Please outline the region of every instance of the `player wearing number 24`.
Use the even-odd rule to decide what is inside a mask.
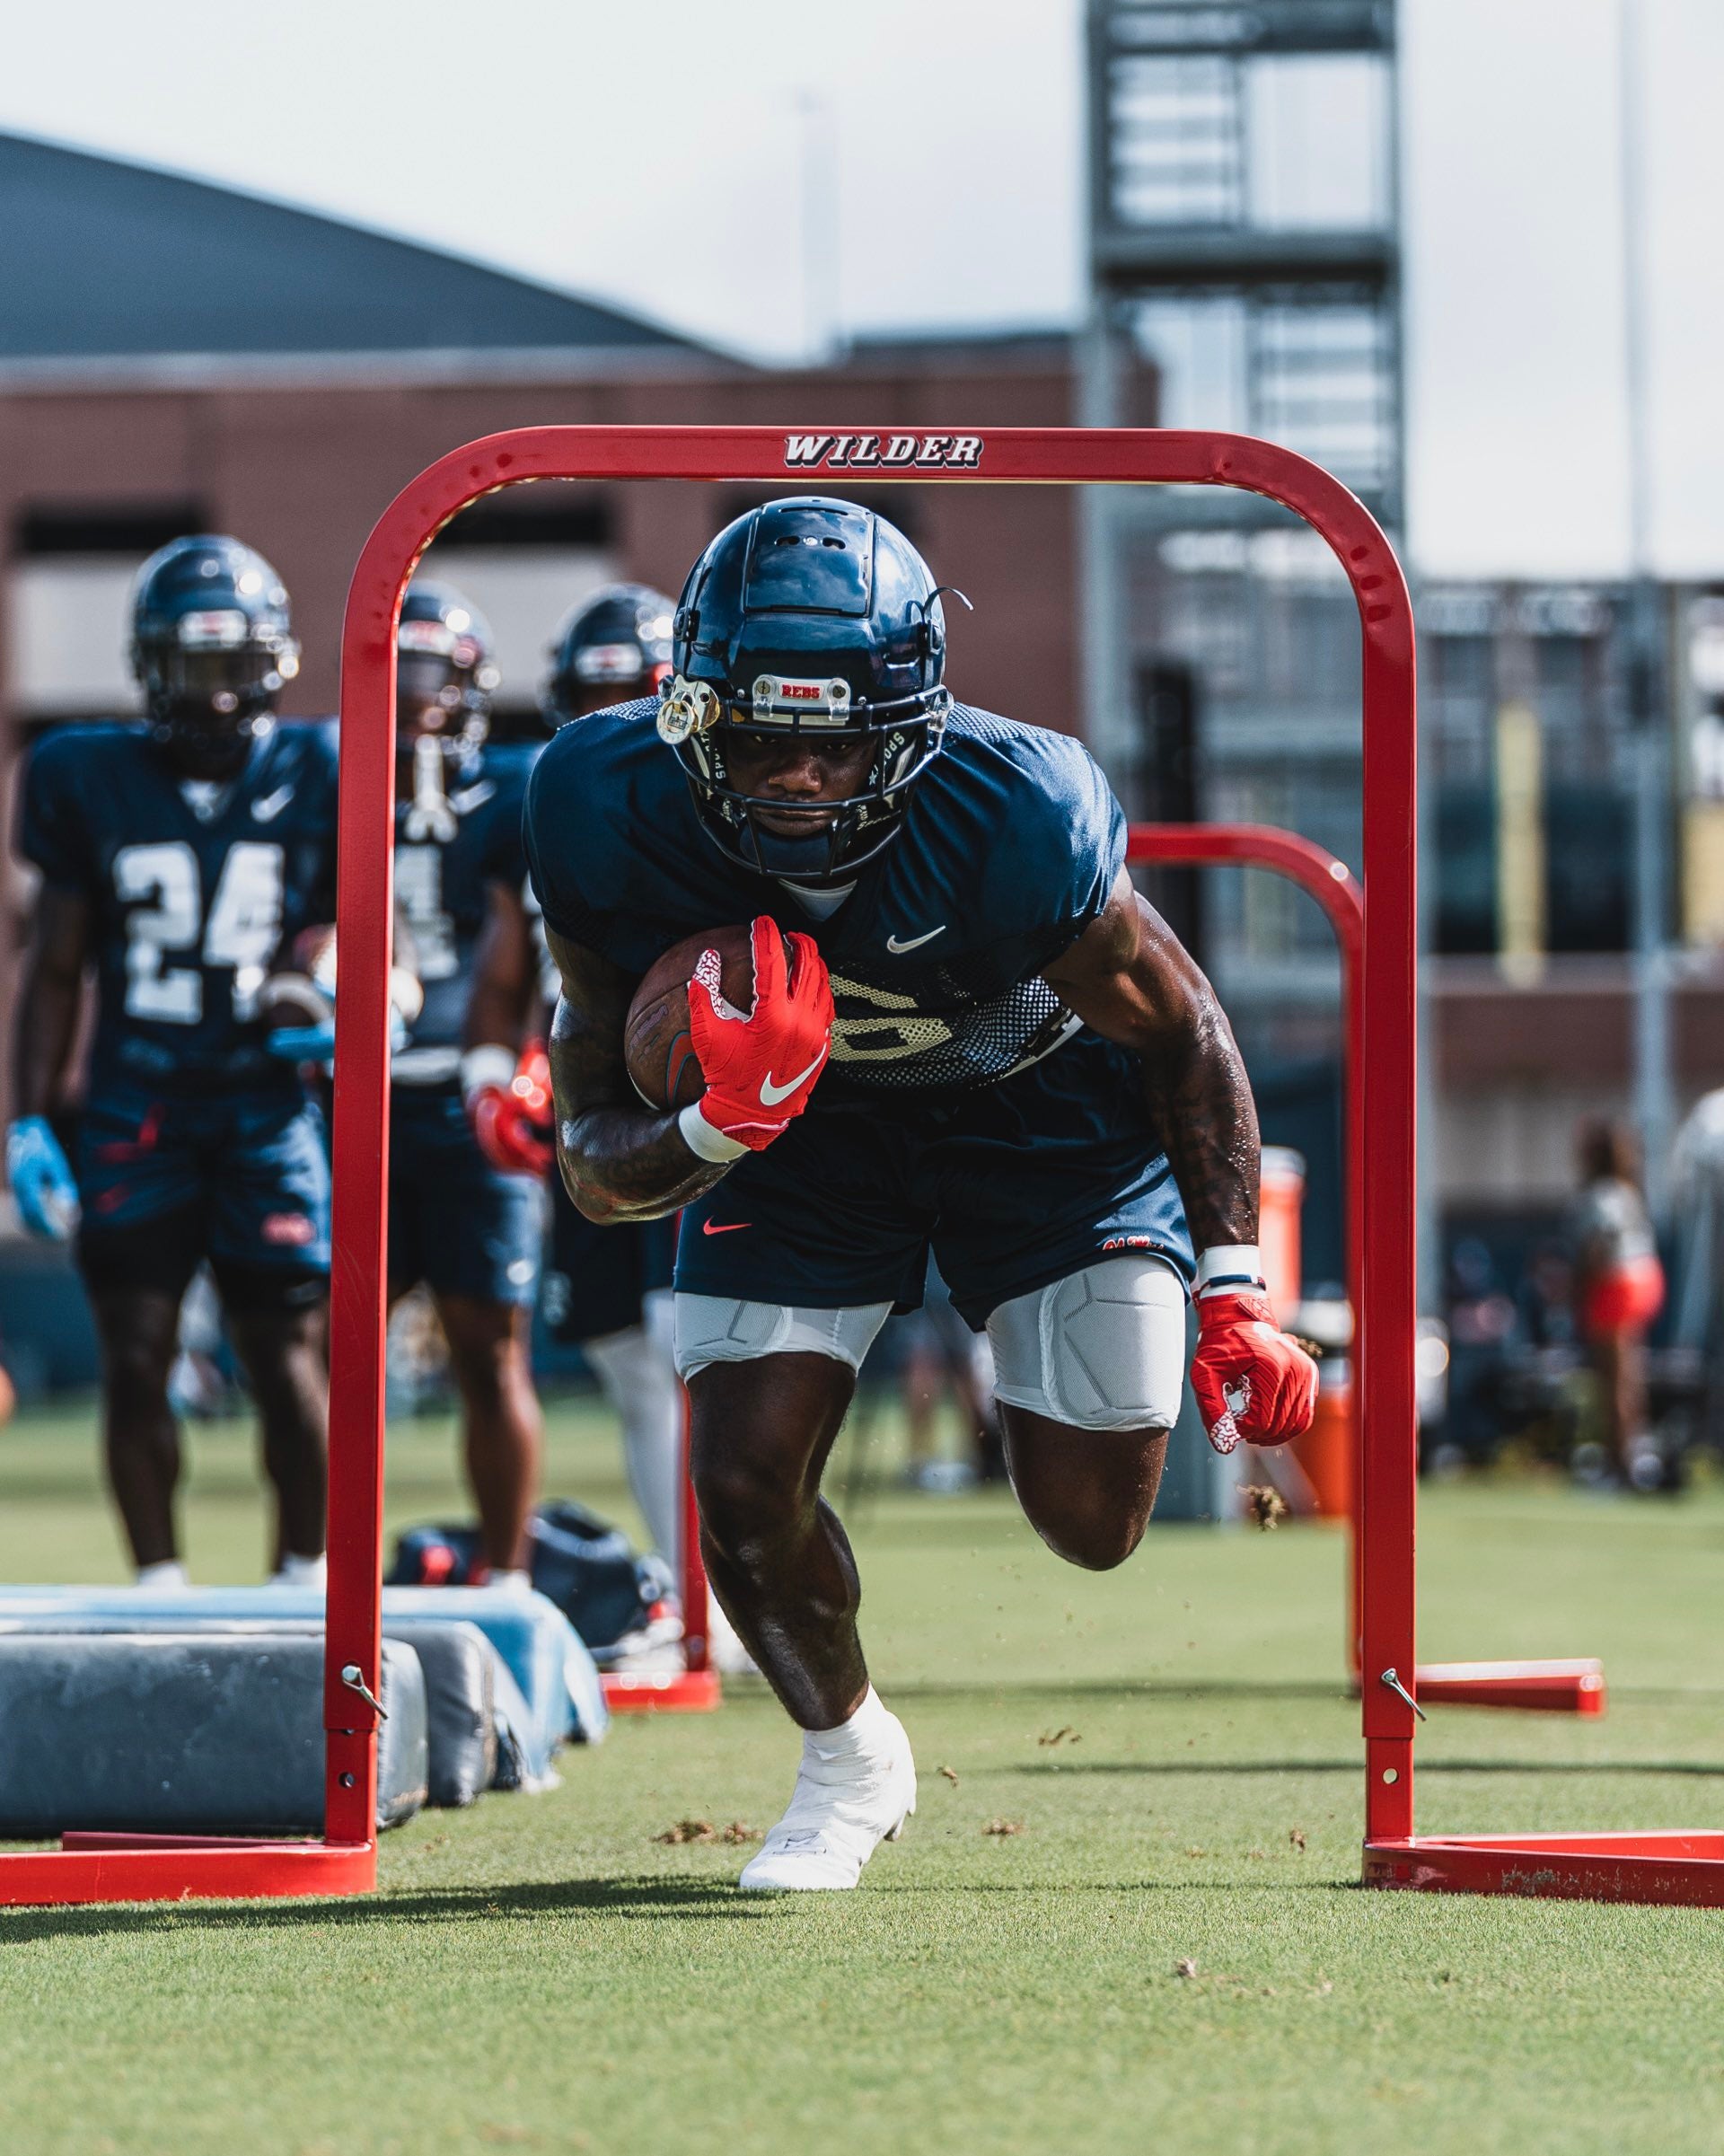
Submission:
[[[274,1561],[288,1578],[316,1578],[324,1545],[329,1173],[321,1117],[294,1064],[273,1047],[264,1016],[269,976],[299,934],[334,917],[336,756],[332,725],[277,722],[276,703],[298,668],[286,593],[271,565],[235,539],[201,535],[172,541],[145,564],[133,591],[131,658],[145,706],[141,720],[59,727],[37,744],[25,771],[18,844],[42,876],[18,1015],[7,1171],[22,1219],[33,1233],[75,1243],[102,1342],[108,1472],[141,1577],[165,1586],[180,1575],[173,1504],[180,1459],[168,1391],[180,1299],[200,1259],[209,1261],[256,1396],[277,1507]],[[86,973],[94,974],[97,1014],[72,1165],[62,1152],[51,1120],[66,1101]]]
[[[673,623],[673,673],[657,703],[628,703],[559,734],[543,752],[527,793],[526,847],[563,992],[550,1038],[561,1170],[575,1202],[597,1221],[628,1221],[685,1207],[675,1274],[676,1352],[692,1402],[691,1459],[708,1571],[720,1601],[805,1737],[792,1804],[742,1877],[745,1889],[845,1888],[915,1806],[909,1739],[870,1687],[858,1633],[856,1561],[819,1484],[865,1352],[892,1308],[918,1303],[930,1245],[960,1315],[991,1336],[1008,1466],[1025,1514],[1059,1555],[1095,1570],[1121,1563],[1145,1532],[1182,1390],[1188,1291],[1200,1299],[1192,1390],[1216,1448],[1282,1442],[1309,1426],[1316,1372],[1275,1324],[1259,1277],[1257,1122],[1240,1054],[1209,984],[1125,875],[1123,816],[1088,753],[1068,736],[954,704],[946,686],[942,595],[922,558],[885,518],[843,501],[806,497],[751,511],[718,535],[689,575]],[[752,920],[752,998],[726,997],[726,952],[699,957],[686,997],[704,1096],[665,1112],[642,1104],[623,1054],[636,984],[675,945]]]

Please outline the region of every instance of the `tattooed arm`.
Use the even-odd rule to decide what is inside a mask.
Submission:
[[[557,1115],[557,1156],[565,1185],[576,1207],[590,1220],[608,1224],[655,1218],[676,1210],[710,1188],[726,1170],[697,1157],[681,1134],[675,1116],[654,1112],[641,1104],[628,1076],[623,1053],[624,1027],[635,982],[610,962],[547,928],[548,944],[561,977],[562,990],[552,1018],[549,1045]]]
[[[1260,1137],[1249,1084],[1231,1029],[1210,985],[1162,919],[1137,893],[1122,869],[1104,911],[1044,976],[1050,987],[1092,1028],[1142,1057],[1148,1096],[1182,1196],[1196,1249],[1257,1243]]]

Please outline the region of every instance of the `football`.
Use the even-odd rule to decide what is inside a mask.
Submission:
[[[336,931],[332,926],[321,925],[303,930],[293,941],[287,969],[269,974],[259,991],[258,1014],[267,1029],[296,1028],[326,1025],[331,1021],[335,981]]]
[[[625,1025],[624,1052],[629,1078],[646,1105],[661,1112],[679,1110],[699,1099],[706,1087],[690,1030],[688,986],[705,951],[716,951],[719,963],[717,993],[734,1009],[745,1015],[753,1006],[753,983],[751,929],[743,924],[726,926],[685,938],[656,961],[638,987]]]

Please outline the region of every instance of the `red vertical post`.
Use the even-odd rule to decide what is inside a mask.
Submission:
[[[686,1667],[691,1671],[705,1672],[710,1666],[709,1615],[709,1586],[700,1549],[699,1508],[689,1467],[691,1416],[685,1387],[682,1392],[682,1574],[680,1585],[682,1602]]]
[[[1367,1840],[1409,1835],[1413,1826],[1412,1709],[1386,1679],[1390,1671],[1410,1694],[1415,1683],[1416,1031],[1416,700],[1412,619],[1403,578],[1385,541],[1375,550],[1358,543],[1343,554],[1358,595],[1363,633],[1365,934],[1362,1064],[1364,1149],[1370,1173],[1363,1193],[1363,1326],[1357,1376],[1361,1411],[1360,1544],[1361,1691],[1367,1756]]]
[[[363,556],[350,593],[342,649],[338,911],[338,999],[332,1154],[335,1194],[330,1324],[330,1538],[324,1699],[327,1737],[326,1835],[332,1841],[370,1840],[375,1833],[376,1715],[346,1670],[376,1696],[380,1682],[389,1068],[388,986],[391,954],[396,620],[408,570],[402,550],[374,547]]]

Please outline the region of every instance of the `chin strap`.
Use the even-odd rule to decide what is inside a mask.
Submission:
[[[446,844],[457,835],[458,822],[448,802],[444,787],[444,754],[440,742],[429,735],[421,734],[414,744],[414,795],[403,830],[408,842],[428,840]]]

